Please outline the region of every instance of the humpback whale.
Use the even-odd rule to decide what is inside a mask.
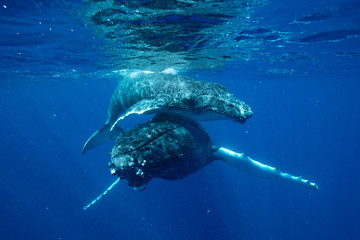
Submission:
[[[237,153],[226,148],[213,145],[208,135],[201,125],[193,120],[176,114],[160,113],[151,120],[119,135],[111,152],[111,159],[108,165],[112,174],[118,177],[114,183],[103,193],[84,208],[85,210],[97,201],[122,179],[128,180],[128,185],[138,190],[144,190],[149,181],[154,178],[160,178],[168,180],[175,180],[184,178],[206,166],[216,160],[222,161],[246,173],[268,179],[271,179],[292,184],[311,189],[318,190],[318,186],[314,183],[300,177],[291,175],[281,171],[277,168],[266,165],[251,158],[243,153]]]
[[[125,75],[112,95],[108,109],[108,117],[106,122],[103,127],[98,130],[88,139],[83,148],[83,154],[88,150],[93,148],[111,139],[114,140],[123,130],[116,125],[119,121],[132,114],[147,114],[167,112],[176,113],[189,118],[202,121],[211,120],[229,119],[239,123],[243,123],[252,116],[252,112],[249,106],[229,93],[227,89],[219,84],[196,80],[188,77],[161,72],[157,73],[142,71]]]
[[[142,189],[153,178],[160,178],[170,180],[181,179],[213,162],[215,160],[220,160],[242,171],[255,175],[267,178],[272,178],[310,188],[314,189],[318,189],[317,185],[307,180],[284,173],[277,169],[254,160],[242,153],[236,153],[225,148],[216,146],[212,144],[209,136],[200,124],[188,118],[173,114],[158,114],[150,121],[145,124],[140,125],[123,133],[117,138],[116,143],[111,152],[111,160],[108,165],[112,174],[127,180],[130,186]]]

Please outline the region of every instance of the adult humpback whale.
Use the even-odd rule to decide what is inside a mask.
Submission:
[[[158,114],[150,121],[134,128],[123,133],[117,138],[116,143],[111,152],[111,159],[109,166],[112,174],[117,175],[128,180],[130,186],[138,188],[144,186],[153,178],[159,178],[171,180],[181,179],[194,172],[206,166],[215,160],[221,160],[243,171],[256,175],[268,178],[272,178],[291,183],[296,184],[314,189],[317,189],[317,185],[299,177],[295,177],[282,172],[277,169],[253,160],[244,154],[239,154],[221,147],[214,146],[205,130],[196,122],[190,119],[174,114]]]
[[[132,114],[141,114],[166,112],[179,113],[184,116],[201,121],[209,120],[230,119],[236,122],[243,123],[252,116],[252,112],[249,106],[229,93],[227,89],[218,84],[200,81],[179,75],[140,71],[126,75],[113,93],[108,109],[108,118],[104,126],[97,131],[88,139],[83,148],[83,154],[88,150],[93,148],[111,139],[115,140],[122,131],[119,127],[116,127],[117,122]]]
[[[302,178],[285,173],[276,168],[264,164],[254,160],[243,153],[237,153],[222,147],[214,146],[205,130],[196,122],[190,119],[174,114],[158,114],[151,121],[140,125],[119,135],[111,152],[111,159],[108,165],[112,174],[118,176],[117,180],[102,194],[83,209],[88,208],[103,196],[115,185],[119,182],[119,179],[127,179],[128,185],[136,189],[143,190],[148,182],[153,178],[160,178],[170,180],[174,180],[183,178],[216,160],[220,160],[244,172],[265,178],[277,180],[316,190],[319,188],[316,184]]]

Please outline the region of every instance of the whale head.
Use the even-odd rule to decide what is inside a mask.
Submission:
[[[211,141],[205,130],[196,122],[180,115],[170,114],[158,114],[149,122],[142,124],[119,135],[117,139],[116,143],[111,152],[111,159],[108,165],[112,174],[128,181],[128,185],[139,190],[143,190],[149,181],[153,178],[160,178],[170,180],[181,179],[205,166],[214,160],[211,156],[213,152]]]
[[[227,120],[231,120],[235,122],[244,123],[251,117],[253,113],[251,109],[248,105],[236,98],[230,93],[226,93],[222,95],[206,94],[199,95],[195,97],[183,100],[181,104],[181,109],[188,109],[188,111],[182,110],[182,114],[195,120],[204,121],[225,119]],[[177,106],[171,109],[177,109]],[[177,101],[176,105],[179,104]]]

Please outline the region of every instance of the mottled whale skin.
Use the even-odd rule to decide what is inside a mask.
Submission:
[[[130,186],[138,188],[144,186],[153,178],[160,178],[170,180],[181,179],[205,166],[213,161],[212,155],[214,151],[209,136],[201,126],[196,122],[176,115],[164,114],[158,114],[150,121],[125,132],[117,138],[116,143],[111,152],[111,160],[109,164],[112,173],[128,180]]]
[[[162,73],[142,72],[134,72],[125,76],[120,82],[113,94],[108,109],[108,118],[104,126],[92,135],[85,144],[83,149],[83,153],[111,139],[115,140],[116,136],[122,132],[121,128],[116,127],[117,122],[132,114],[146,114],[166,112],[177,113],[189,118],[202,121],[212,120],[229,119],[239,123],[243,123],[252,116],[252,112],[249,106],[229,93],[227,89],[218,84],[201,81],[179,75]]]
[[[172,180],[181,179],[193,173],[206,166],[215,160],[221,160],[242,171],[259,177],[278,180],[312,189],[318,189],[317,185],[300,177],[293,176],[287,173],[282,172],[276,168],[263,164],[254,160],[242,153],[237,153],[222,147],[214,146],[205,130],[197,122],[179,115],[166,113],[157,115],[149,122],[142,124],[119,135],[111,152],[111,159],[108,165],[112,174],[117,176],[121,179],[126,179],[131,187],[141,190],[143,190],[148,183],[153,178],[160,178],[168,180]]]

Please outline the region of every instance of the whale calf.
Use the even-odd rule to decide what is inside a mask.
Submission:
[[[120,82],[113,94],[108,109],[108,117],[106,123],[88,139],[83,148],[83,154],[88,150],[93,148],[111,139],[115,140],[118,135],[124,131],[116,125],[119,121],[132,114],[147,114],[167,112],[180,114],[191,119],[203,121],[212,120],[229,119],[239,123],[243,123],[252,116],[252,112],[249,106],[228,92],[228,90],[219,84],[196,80],[191,78],[179,75],[164,73],[157,73],[141,71],[128,74]]]

